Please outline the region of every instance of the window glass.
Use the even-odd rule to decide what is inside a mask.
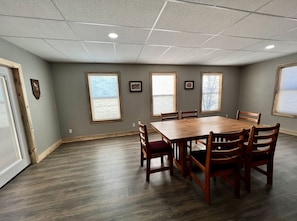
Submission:
[[[172,112],[176,111],[176,73],[152,73],[152,108],[153,116],[160,116],[162,112],[163,113]]]
[[[216,112],[221,110],[221,100],[222,92],[221,94],[222,88],[222,73],[202,73],[202,81],[201,106],[201,112]]]
[[[278,78],[276,84],[275,98],[274,99],[273,113],[277,115],[296,117],[297,115],[297,66],[288,66],[284,67],[279,67],[278,74]]]
[[[119,78],[118,73],[88,73],[88,82],[90,102],[91,113],[92,121],[98,121],[117,120],[121,119],[120,91],[119,90]]]

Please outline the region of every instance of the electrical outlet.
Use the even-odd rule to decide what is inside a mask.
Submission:
[[[73,129],[70,129],[68,131],[70,135],[73,131],[71,130]]]
[[[132,123],[132,126],[135,127],[136,126],[135,123]]]

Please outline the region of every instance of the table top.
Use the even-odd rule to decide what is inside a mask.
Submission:
[[[215,133],[222,133],[238,131],[242,129],[250,129],[254,125],[258,125],[252,123],[219,116],[213,116],[211,117],[189,118],[188,119],[174,120],[166,121],[152,122],[151,125],[153,129],[172,142],[176,142],[178,141],[200,139],[204,137],[202,136],[208,135],[211,130]]]

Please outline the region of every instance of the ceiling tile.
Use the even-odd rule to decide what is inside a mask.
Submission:
[[[293,53],[297,52],[297,42],[292,42],[274,41],[269,41],[265,40],[267,41],[262,41],[250,46],[247,47],[243,49],[245,50],[256,51],[260,51],[268,53],[276,53],[274,52],[283,53]],[[271,44],[275,45],[275,48],[269,50],[265,49],[266,46]]]
[[[149,60],[153,62],[157,62],[160,57],[164,54],[167,49],[168,51],[168,47],[162,46],[144,46],[138,59],[139,62],[147,62]]]
[[[297,1],[293,0],[272,0],[274,1],[270,1],[270,3],[259,9],[258,12],[275,15],[282,16],[290,17],[293,15],[294,18],[296,16],[294,16],[297,12]]]
[[[81,42],[77,41],[73,41],[57,40],[46,40],[52,47],[59,51],[68,58],[79,59],[80,59],[84,60],[89,58],[90,59],[91,57],[87,50],[86,50]]]
[[[222,33],[223,34],[225,35],[238,36],[256,38],[261,38],[266,39],[292,28],[297,27],[297,21],[294,21],[289,19],[273,17],[273,16],[260,15],[256,14],[252,14],[241,21],[234,25],[230,28]]]
[[[77,39],[65,21],[42,20],[27,18],[12,17],[0,16],[0,35],[14,37],[30,37],[34,38],[57,39],[70,39],[74,40]]]
[[[190,48],[186,48],[172,47],[170,48],[158,59],[162,62],[167,62],[174,61],[175,63],[179,63],[183,56],[187,54],[194,49]]]
[[[273,36],[271,39],[282,40],[297,42],[297,28],[284,32],[281,33],[281,34]]]
[[[244,61],[244,64],[250,64],[254,63],[271,59],[278,57],[280,57],[286,55],[285,53],[273,53],[257,52],[252,52],[254,53],[250,53],[243,57]]]
[[[142,45],[126,44],[116,44],[115,47],[116,54],[115,58],[117,62],[134,63],[137,61],[138,56],[140,53],[143,46]]]
[[[213,38],[202,45],[202,47],[207,48],[227,49],[235,50],[236,49],[240,49],[256,43],[257,42],[260,40],[247,38],[234,37],[222,36],[218,36],[214,38]]]
[[[121,27],[115,26],[93,25],[84,24],[78,23],[70,23],[71,28],[79,39],[85,41],[93,41],[114,42],[118,43],[137,44],[144,44],[150,31],[148,29],[138,28]],[[115,39],[110,39],[108,36],[109,33],[117,33],[119,38]]]
[[[157,23],[156,28],[168,30],[173,30],[189,32],[202,32],[208,34],[215,34],[221,31],[234,24],[244,17],[249,13],[232,10],[222,9],[214,7],[200,5],[194,4],[188,4],[172,2],[169,2],[166,6],[164,10]]]
[[[227,8],[238,9],[248,11],[254,11],[263,6],[269,2],[272,0],[269,0],[233,0],[221,0],[217,2],[216,6],[226,7]]]
[[[27,38],[11,37],[3,37],[3,39],[4,39],[34,54],[37,55],[42,58],[51,61],[56,61],[61,59],[64,60],[65,56],[60,52],[55,49],[46,42],[44,40],[38,39]]]
[[[63,18],[60,13],[54,5],[50,0],[44,0],[40,1],[36,0],[1,0],[0,14],[3,15],[8,15],[22,17],[38,18],[49,19],[63,20]]]
[[[220,57],[225,57],[229,55],[229,54],[235,52],[232,50],[223,50],[219,49],[221,50],[214,50],[210,53],[205,56],[204,55],[201,59],[200,57],[200,62],[203,64],[210,64],[214,65],[218,63],[215,62],[217,62],[217,58]]]
[[[90,0],[86,1],[76,0],[53,0],[66,19],[70,21],[76,21],[91,22],[95,23],[104,24],[120,25],[132,27],[152,27],[156,19],[164,4],[165,0],[131,0],[127,1],[111,0],[108,1],[104,0]]]
[[[227,65],[232,65],[230,64],[239,65],[244,64],[245,60],[244,57],[252,52],[248,51],[225,51],[225,53],[223,53],[220,55],[212,59],[212,61],[214,64]]]
[[[192,33],[181,32],[165,31],[156,30],[151,33],[151,34],[149,39],[147,43],[149,44],[160,45],[174,46],[181,47],[197,47],[201,46],[202,43],[213,36],[213,35],[202,34]]]
[[[180,59],[180,63],[181,62],[188,64],[192,64],[199,63],[207,59],[211,56],[211,54],[215,52],[217,50],[211,49],[197,48],[192,50]]]
[[[218,2],[222,0],[178,0],[176,1],[185,2],[189,2],[199,4],[210,5],[215,6],[217,3]]]
[[[86,42],[82,43],[84,44],[86,48],[93,57],[93,61],[98,62],[114,62],[115,56],[115,48],[113,43],[109,43],[93,42]]]

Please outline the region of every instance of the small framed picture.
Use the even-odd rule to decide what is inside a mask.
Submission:
[[[142,92],[142,81],[130,81],[129,84],[130,92]]]
[[[185,80],[184,85],[185,90],[190,90],[194,89],[194,81],[186,81]]]
[[[37,100],[39,99],[41,94],[40,89],[39,80],[34,79],[30,79],[31,84],[32,92],[34,96]]]

